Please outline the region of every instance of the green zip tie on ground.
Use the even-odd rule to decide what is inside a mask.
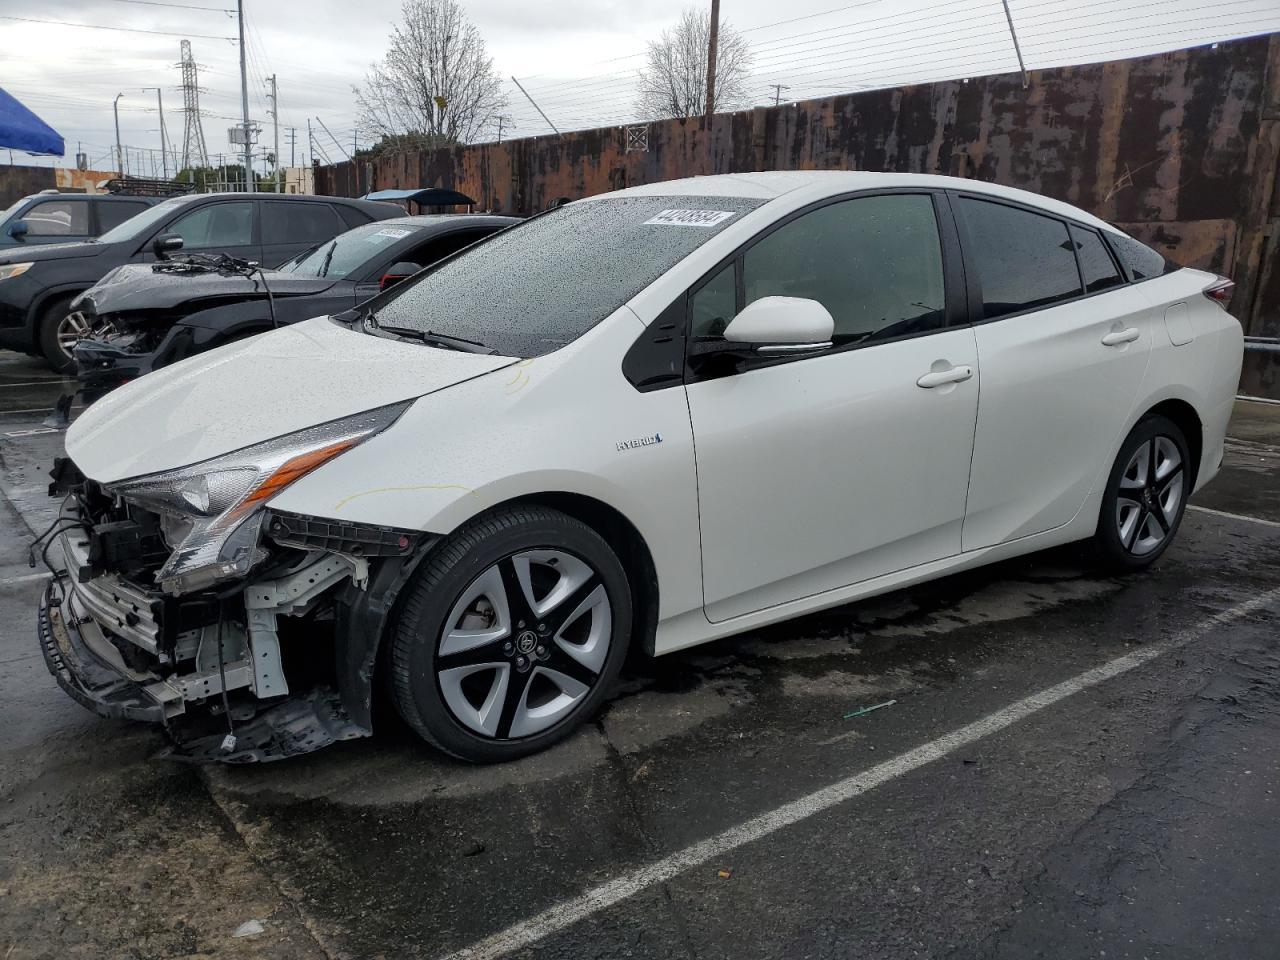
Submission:
[[[843,719],[855,718],[885,707],[891,706],[897,703],[896,699],[871,706],[862,708],[853,712],[844,715]]]

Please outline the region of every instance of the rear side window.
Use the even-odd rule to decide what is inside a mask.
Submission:
[[[743,258],[744,306],[769,295],[816,299],[828,309],[834,319],[834,344],[869,342],[922,333],[942,326],[946,318],[941,245],[931,196],[922,194],[876,196],[846,200],[821,207],[780,227],[746,250]],[[695,314],[702,307],[695,297]]]
[[[344,229],[344,225],[335,217],[332,209],[328,204],[306,202],[266,201],[263,206],[262,242],[266,244],[283,243],[304,243],[308,245],[331,238]]]
[[[1086,292],[1093,293],[1123,284],[1124,280],[1101,238],[1095,231],[1070,225],[1071,237],[1075,245]]]
[[[88,218],[89,207],[87,201],[48,200],[34,204],[23,214],[22,218],[28,226],[28,236],[65,236],[72,237],[89,235]]]
[[[969,257],[976,265],[982,292],[984,319],[991,319],[1013,313],[1040,308],[1081,294],[1081,283],[1066,224],[1059,220],[1002,204],[964,197],[959,202],[968,235]]]
[[[424,267],[443,259],[495,231],[489,230],[466,230],[450,233],[432,240],[406,252],[399,259],[403,262],[412,262]]]
[[[149,205],[141,202],[121,201],[99,201],[97,204],[99,220],[99,229],[103,232],[112,229],[147,209]]]
[[[1109,239],[1119,258],[1132,280],[1136,281],[1155,277],[1178,269],[1177,265],[1170,262],[1154,250],[1129,236],[1117,233],[1109,233]]]

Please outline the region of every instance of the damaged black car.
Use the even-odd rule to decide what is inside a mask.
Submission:
[[[395,218],[361,226],[317,245],[276,270],[261,270],[258,264],[230,256],[178,256],[159,263],[122,265],[71,304],[92,336],[78,341],[73,350],[84,398],[90,402],[126,382],[187,357],[284,325],[348,310],[429,265],[519,221],[515,218],[484,215],[438,215]]]

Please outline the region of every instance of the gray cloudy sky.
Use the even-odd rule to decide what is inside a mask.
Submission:
[[[119,92],[121,139],[129,147],[159,149],[160,133],[154,86],[162,87],[169,140],[180,151],[184,126],[177,64],[180,38],[189,37],[201,68],[203,126],[210,153],[229,152],[226,129],[239,119],[239,87],[234,0],[4,0],[0,5],[0,83],[65,136],[70,163],[79,140],[94,169],[112,169],[112,100]],[[869,87],[1014,70],[1016,62],[1000,0],[721,0],[722,18],[745,32],[754,52],[752,89],[759,102],[773,102],[773,84],[784,84],[783,99],[795,99]],[[517,76],[562,130],[633,120],[634,74],[646,42],[676,20],[683,0],[463,0],[463,5],[484,34],[499,73]],[[297,128],[297,163],[306,162],[308,117],[316,131],[317,157],[342,159],[335,138],[349,151],[356,122],[351,88],[382,53],[400,0],[247,0],[250,116],[266,126],[262,142],[271,146],[265,78],[274,72],[279,80],[282,159],[290,157],[288,127]],[[1269,0],[1009,0],[1029,67],[1089,62],[1280,30],[1280,2]],[[547,126],[508,80],[510,124],[523,136],[548,133]],[[15,153],[15,162],[39,162]]]

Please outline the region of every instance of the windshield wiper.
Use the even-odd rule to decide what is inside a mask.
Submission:
[[[481,343],[454,336],[404,327],[377,324],[371,312],[365,319],[369,327],[377,332],[414,340],[428,344],[464,352],[491,355],[498,355],[498,350]]]

